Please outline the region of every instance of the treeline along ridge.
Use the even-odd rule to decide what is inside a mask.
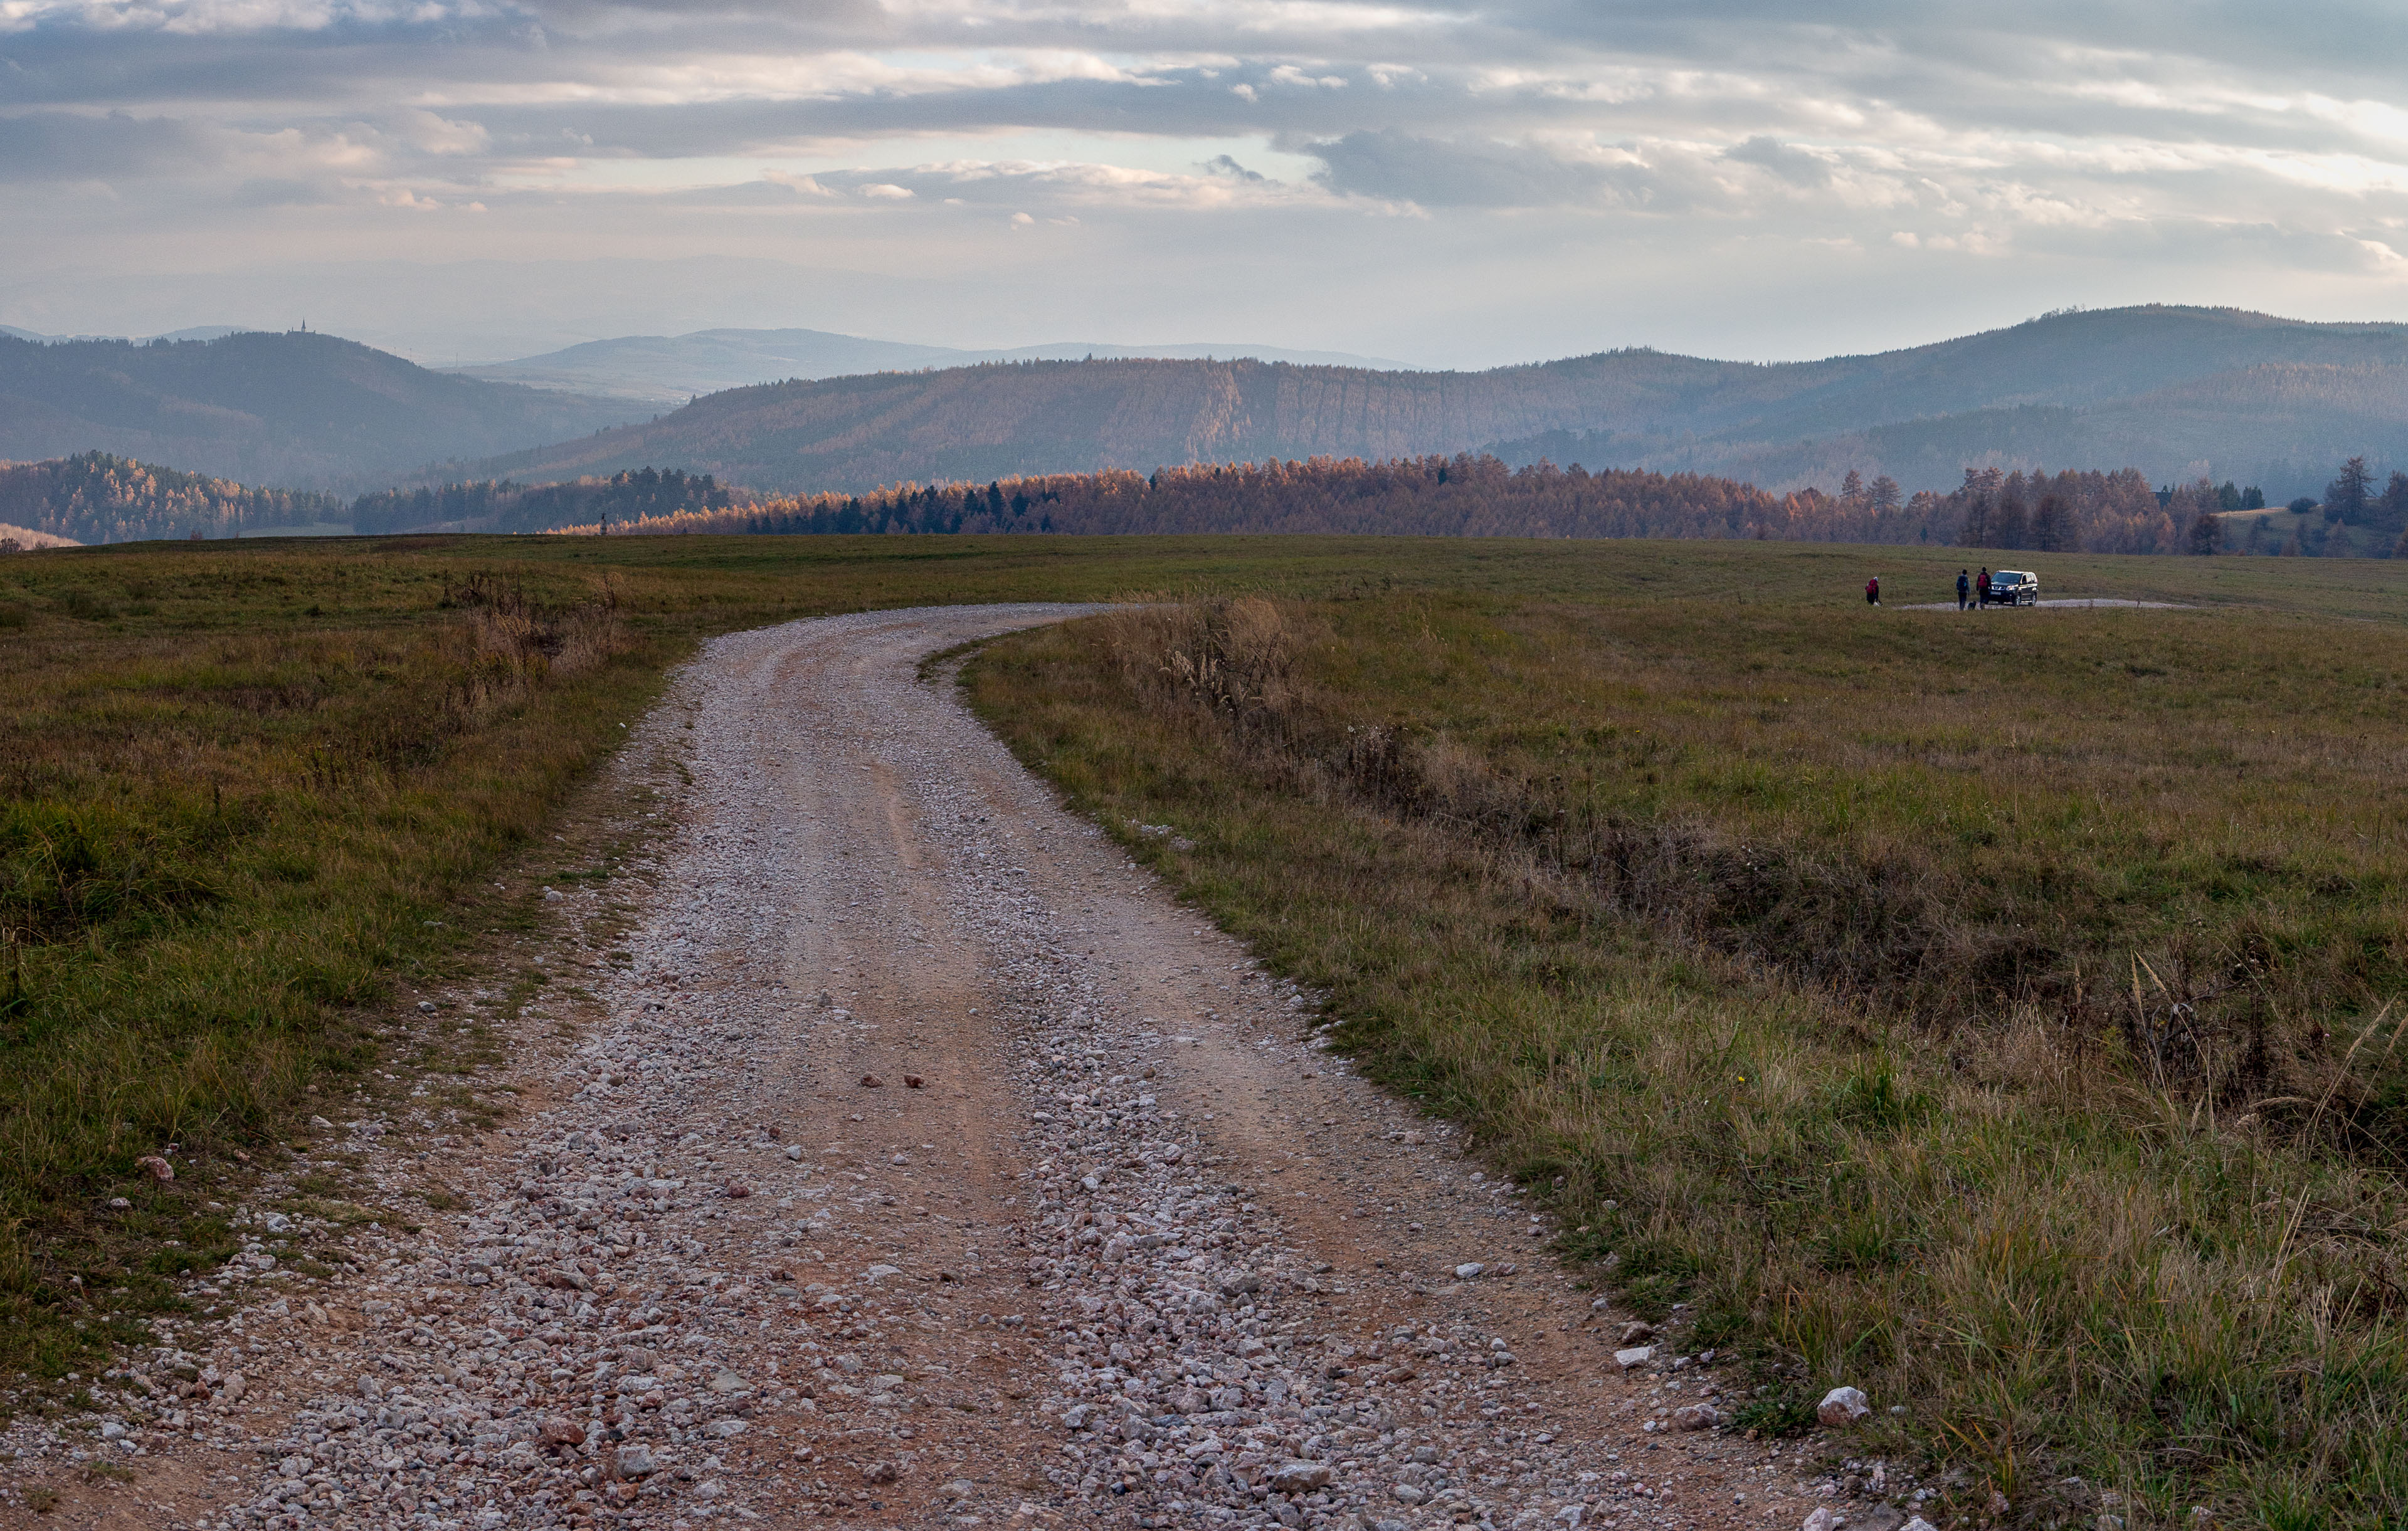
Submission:
[[[1120,470],[885,489],[867,494],[824,494],[624,521],[627,532],[794,534],[1014,532],[1112,535],[1228,532],[1492,537],[1718,538],[1949,545],[2157,553],[2186,551],[2198,517],[2220,503],[2187,490],[2162,497],[2136,469],[2028,475],[1969,470],[1964,486],[1945,495],[1924,492],[1902,499],[1887,479],[1865,485],[1852,473],[1838,495],[1811,488],[1780,495],[1713,476],[1536,465],[1513,469],[1494,455],[1466,453],[1372,461],[1356,458],[1168,467],[1150,475]]]

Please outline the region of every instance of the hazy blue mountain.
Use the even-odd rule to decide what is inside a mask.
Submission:
[[[951,367],[997,361],[1079,360],[1086,357],[1254,358],[1273,361],[1402,369],[1407,364],[1353,355],[1234,344],[1126,347],[1080,341],[987,351],[918,345],[803,329],[752,330],[722,328],[671,336],[638,336],[592,341],[539,356],[458,369],[464,376],[609,396],[675,408],[701,395],[759,383],[889,371]]]
[[[2408,324],[2313,324],[2236,310],[2154,307],[2052,315],[2013,327],[1894,352],[1779,365],[1722,362],[1637,349],[1469,374],[1242,361],[1104,359],[846,376],[728,390],[648,422],[482,465],[527,481],[651,465],[701,472],[760,490],[860,490],[890,482],[1323,454],[1389,456],[1494,448],[1512,461],[1709,471],[1780,489],[1887,472],[1910,490],[1954,487],[1967,465],[2140,467],[2160,482],[2204,473],[2277,488],[2323,480],[2340,457],[2358,452],[2408,465]]]
[[[0,460],[47,460],[96,451],[202,474],[294,489],[348,491],[381,485],[427,465],[480,456],[625,422],[647,412],[627,404],[437,373],[354,342],[319,334],[241,332],[208,340],[93,340],[41,343],[0,336]]]

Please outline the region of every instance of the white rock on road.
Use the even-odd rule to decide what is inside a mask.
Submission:
[[[359,1164],[392,1204],[438,1182],[451,1209],[412,1234],[299,1210],[288,1239],[239,1209],[245,1247],[265,1259],[191,1285],[235,1310],[180,1326],[120,1367],[153,1391],[121,1443],[154,1522],[195,1530],[772,1525],[1494,1527],[1794,1525],[1816,1498],[1772,1445],[1671,1428],[1720,1416],[1717,1368],[1663,1371],[1543,1258],[1546,1221],[1326,1049],[1310,995],[1271,976],[1055,801],[916,664],[927,652],[1077,612],[1076,608],[963,608],[835,617],[718,639],[683,673],[596,793],[590,839],[644,846],[605,882],[545,906],[552,935],[394,1023],[439,1040],[473,1012],[501,1038],[497,1059],[339,1105],[316,1153]],[[22,1420],[5,1442],[75,1495],[76,1438]],[[435,1094],[456,1077],[519,1113],[491,1132]],[[306,1237],[338,1270],[320,1284],[275,1258]],[[497,998],[531,974],[538,999],[519,1013]],[[240,1368],[251,1397],[213,1401]]]

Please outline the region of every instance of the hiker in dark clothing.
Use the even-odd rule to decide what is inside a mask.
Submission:
[[[1866,598],[1869,606],[1878,607],[1880,603],[1879,593],[1879,580],[1877,575],[1869,579],[1866,589]]]
[[[1968,572],[1961,568],[1956,583],[1957,604],[1960,612],[1968,608],[1971,583]]]
[[[1977,606],[1985,606],[1988,605],[1991,583],[1990,574],[1985,565],[1981,571],[1976,581],[1977,598]]]

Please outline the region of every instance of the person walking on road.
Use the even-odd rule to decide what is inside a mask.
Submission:
[[[1880,604],[1878,575],[1870,579],[1866,587],[1866,599],[1869,606],[1877,608]]]
[[[1961,568],[1956,582],[1957,607],[1960,612],[1967,608],[1971,585],[1968,570]]]
[[[1977,608],[1988,605],[1991,583],[1991,575],[1985,565],[1981,571],[1976,581]]]

